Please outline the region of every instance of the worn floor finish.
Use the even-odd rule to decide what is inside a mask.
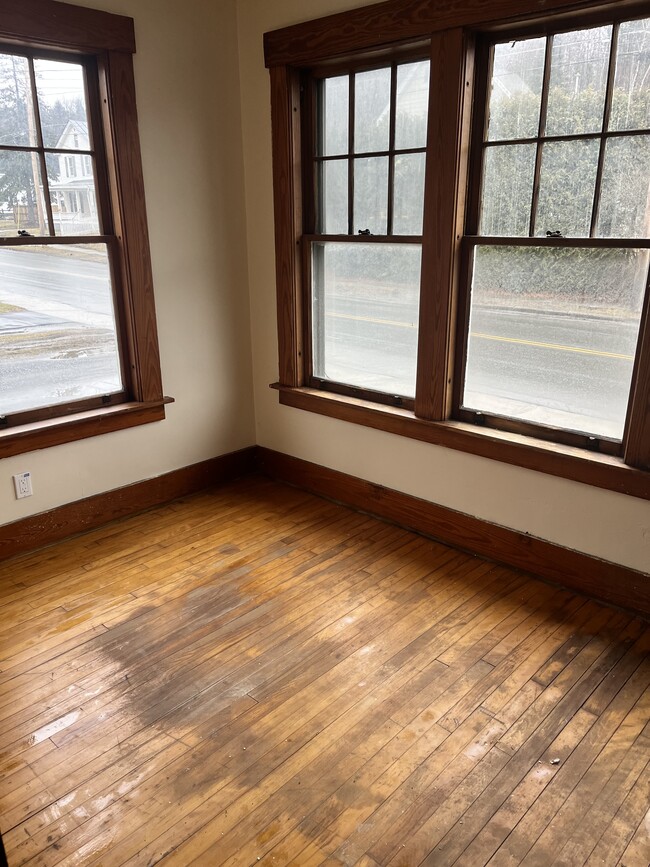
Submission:
[[[262,480],[250,479],[119,523],[0,567],[0,822],[11,867],[22,865],[257,865],[486,865],[647,867],[650,857],[650,630],[642,621],[300,492]]]

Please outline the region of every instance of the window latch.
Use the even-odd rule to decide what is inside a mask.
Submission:
[[[366,228],[367,229],[359,229],[358,232],[359,235],[370,235],[372,234],[370,230]]]
[[[557,230],[551,231],[552,230],[547,230],[546,232],[546,236],[550,238],[562,238],[564,237],[561,231]]]

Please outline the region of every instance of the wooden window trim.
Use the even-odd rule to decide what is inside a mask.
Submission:
[[[415,413],[404,408],[392,407],[330,392],[307,388],[293,388],[274,383],[271,387],[278,390],[280,404],[432,444],[456,450],[643,499],[650,499],[650,474],[625,464],[622,459],[604,454],[591,453],[583,449],[536,439],[532,437],[486,428],[453,420],[434,421],[418,418]]]
[[[477,44],[477,65],[488,73],[479,77],[472,141],[468,188],[468,214],[460,259],[463,279],[455,290],[460,314],[456,321],[457,344],[453,382],[453,401],[451,414],[455,420],[476,424],[478,419],[493,428],[535,437],[543,436],[544,426],[518,419],[465,409],[462,404],[467,359],[472,248],[490,245],[545,248],[588,249],[648,249],[650,240],[641,238],[605,238],[596,236],[596,227],[604,160],[605,142],[623,136],[644,135],[645,130],[618,131],[607,129],[611,105],[619,24],[629,13],[619,6],[605,18],[605,9],[598,3],[596,14],[592,7],[577,18],[557,20],[557,16],[525,28],[525,37],[544,36],[547,41],[538,134],[527,139],[488,140],[486,125],[488,112],[489,52],[495,41],[514,38],[523,30],[519,25],[505,30],[485,29]],[[546,116],[553,33],[612,21],[614,25],[609,58],[601,128],[592,134],[546,136]],[[547,238],[536,233],[542,144],[555,141],[591,140],[600,142],[600,149],[589,235],[585,237]],[[484,153],[489,148],[522,143],[536,144],[535,172],[528,235],[487,237],[479,233],[480,211]],[[628,416],[621,441],[559,429],[547,428],[546,436],[554,442],[623,457],[626,464],[650,471],[650,443],[647,438],[650,422],[647,418],[650,357],[649,344],[643,344],[643,325],[650,307],[650,289],[647,282],[640,324],[637,357],[631,383]],[[647,423],[646,437],[642,431]]]
[[[102,141],[95,148],[105,153],[106,169],[100,157],[100,171],[106,175],[111,210],[120,271],[116,283],[122,333],[122,355],[129,391],[123,403],[0,429],[0,457],[55,445],[165,418],[164,406],[173,400],[163,395],[143,178],[139,139],[132,55],[135,51],[134,23],[131,18],[50,0],[0,0],[0,42],[32,49],[65,52],[95,59],[98,77]]]
[[[136,51],[133,21],[128,17],[65,3],[48,0],[23,0],[19,4],[13,0],[0,0],[0,38],[5,41],[12,41],[29,47],[48,48],[54,47],[59,49],[92,53],[108,50],[132,54]]]
[[[303,290],[303,384],[311,388],[318,388],[379,403],[414,409],[414,398],[400,393],[390,393],[322,377],[315,372],[313,331],[314,321],[311,288],[315,247],[329,244],[362,245],[410,245],[422,248],[423,234],[394,234],[394,161],[401,154],[426,154],[428,142],[416,147],[396,147],[395,134],[397,96],[397,71],[400,65],[421,61],[430,62],[429,40],[414,47],[397,48],[388,56],[356,59],[337,66],[336,75],[348,76],[349,112],[346,150],[332,155],[321,154],[316,129],[318,122],[317,117],[318,87],[323,78],[334,75],[333,67],[324,67],[314,74],[312,70],[302,80],[302,113],[313,121],[302,126],[303,189],[302,264]],[[390,122],[386,146],[382,149],[357,151],[355,147],[356,75],[375,69],[390,70]],[[385,230],[362,235],[356,221],[355,189],[357,160],[376,157],[387,158],[387,216]],[[344,234],[328,232],[319,213],[322,204],[318,190],[320,170],[323,165],[335,161],[345,163],[348,180],[347,218],[348,232]]]
[[[463,260],[460,248],[467,200],[470,147],[474,45],[473,34],[493,33],[516,28],[524,33],[579,26],[588,21],[631,18],[648,14],[646,1],[630,0],[468,0],[462,5],[453,0],[391,0],[265,34],[265,58],[271,79],[278,316],[280,403],[291,406],[646,499],[650,497],[650,364],[638,365],[633,377],[634,411],[623,457],[591,451],[568,442],[548,442],[515,430],[487,429],[452,418],[455,340],[462,339],[461,323],[456,324]],[[414,409],[374,403],[371,396],[364,398],[308,387],[304,357],[308,349],[303,323],[305,291],[301,258],[303,247],[301,109],[301,77],[305,71],[358,63],[360,54],[373,61],[404,50],[406,43],[430,45],[432,69],[430,100],[446,108],[445,118],[456,117],[457,124],[437,122],[434,111],[430,125],[430,150],[448,167],[445,173],[429,173],[426,192],[424,243],[432,246],[426,260],[431,273],[423,273],[420,320],[436,323],[419,347],[417,396]],[[644,359],[650,358],[650,310],[644,310],[640,336]],[[432,218],[443,230],[431,231]]]
[[[105,408],[92,410],[26,424],[0,432],[0,459],[128,428],[163,420],[165,416],[165,405],[172,402],[172,398],[162,398],[158,401],[144,402],[128,402]]]
[[[585,11],[599,13],[606,17],[622,18],[647,15],[647,0],[527,0],[430,0],[389,0],[264,33],[265,62],[267,67],[307,66],[312,67],[319,63],[331,63],[351,53],[368,52],[387,54],[401,42],[410,43],[430,37],[433,33],[456,28],[510,28],[513,21],[522,22],[522,35],[528,22],[534,28],[544,27],[544,20],[566,21],[568,29]]]

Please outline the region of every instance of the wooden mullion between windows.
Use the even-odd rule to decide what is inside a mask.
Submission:
[[[126,346],[133,399],[143,402],[159,400],[163,397],[153,289],[153,282],[138,129],[132,58],[128,54],[111,51],[100,57],[99,77],[112,209],[120,261],[121,303],[125,312]]]
[[[277,318],[279,353],[279,380],[282,385],[298,386],[303,384],[302,289],[300,259],[300,238],[302,230],[301,171],[302,161],[300,131],[300,77],[297,70],[284,66],[271,69],[273,168],[277,301]]]
[[[479,39],[475,45],[474,70],[486,70],[486,74],[476,76],[473,98],[473,107],[465,221],[465,235],[461,249],[460,274],[457,303],[454,372],[452,387],[452,417],[457,417],[463,399],[469,334],[471,290],[474,254],[473,249],[467,242],[467,235],[478,235],[480,225],[483,173],[485,157],[484,143],[487,136],[488,112],[488,90],[492,75],[493,56],[488,39]]]
[[[460,266],[460,246],[465,210],[465,196],[469,151],[472,75],[474,50],[461,28],[435,34],[431,42],[431,56],[427,166],[425,186],[424,221],[415,415],[425,419],[442,420],[450,416],[454,334],[453,323],[456,305]]]
[[[650,470],[650,274],[646,283],[644,308],[641,320],[635,369],[633,375],[631,391],[630,406],[624,438],[624,457],[625,463],[638,469]]]

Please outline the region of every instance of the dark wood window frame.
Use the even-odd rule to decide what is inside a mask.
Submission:
[[[349,79],[348,147],[346,151],[332,155],[323,155],[318,146],[317,123],[311,123],[303,136],[304,190],[303,205],[302,264],[303,284],[309,284],[314,270],[314,249],[330,244],[408,244],[422,248],[422,236],[394,232],[394,186],[395,162],[401,155],[426,154],[426,146],[403,148],[396,147],[397,68],[401,65],[429,59],[428,50],[416,46],[415,50],[396,50],[390,59],[344,63],[335,69],[329,66],[313,71],[301,86],[303,95],[303,110],[311,119],[316,120],[319,87],[325,78],[334,75],[347,75]],[[384,150],[369,152],[357,151],[354,144],[355,132],[355,95],[357,74],[377,69],[389,69],[391,77],[389,112],[390,116],[388,142]],[[364,233],[355,222],[355,161],[377,157],[387,159],[386,231],[382,233]],[[414,399],[405,396],[352,386],[319,377],[315,371],[314,324],[315,300],[303,293],[304,321],[303,345],[304,349],[305,383],[311,387],[364,398],[368,401],[414,409]],[[348,234],[329,233],[322,225],[324,221],[324,202],[319,191],[322,168],[327,162],[341,161],[347,164],[348,186],[347,216]]]
[[[139,141],[132,56],[135,51],[134,25],[130,18],[50,0],[0,0],[0,42],[9,51],[55,53],[83,63],[89,77],[89,108],[103,142],[95,142],[98,181],[106,193],[99,201],[103,226],[110,225],[111,233],[97,237],[111,248],[119,321],[125,390],[106,404],[100,400],[53,407],[33,419],[16,419],[17,424],[0,428],[0,458],[164,419],[165,405],[173,399],[163,396],[154,302],[153,285]],[[20,244],[71,243],[70,237],[20,238]],[[94,238],[84,237],[76,240],[87,243]]]
[[[454,416],[454,391],[457,344],[461,339],[462,281],[465,217],[472,209],[469,183],[474,93],[487,85],[474,72],[482,42],[501,33],[535,34],[648,15],[648,2],[581,0],[469,0],[461,5],[452,0],[391,0],[265,34],[265,57],[271,81],[279,355],[279,381],[275,384],[283,404],[650,500],[650,292],[646,296],[633,381],[633,401],[622,455],[593,452],[581,442],[560,435],[555,442],[539,439],[513,424],[504,429],[488,428]],[[302,143],[303,81],[310,70],[365,60],[374,62],[426,44],[431,62],[430,111],[428,141],[429,164],[439,167],[426,176],[420,321],[432,324],[419,342],[417,391],[413,408],[386,406],[358,394],[332,393],[309,382],[309,354],[304,325],[308,310],[301,249],[303,245],[303,184],[308,182]]]

